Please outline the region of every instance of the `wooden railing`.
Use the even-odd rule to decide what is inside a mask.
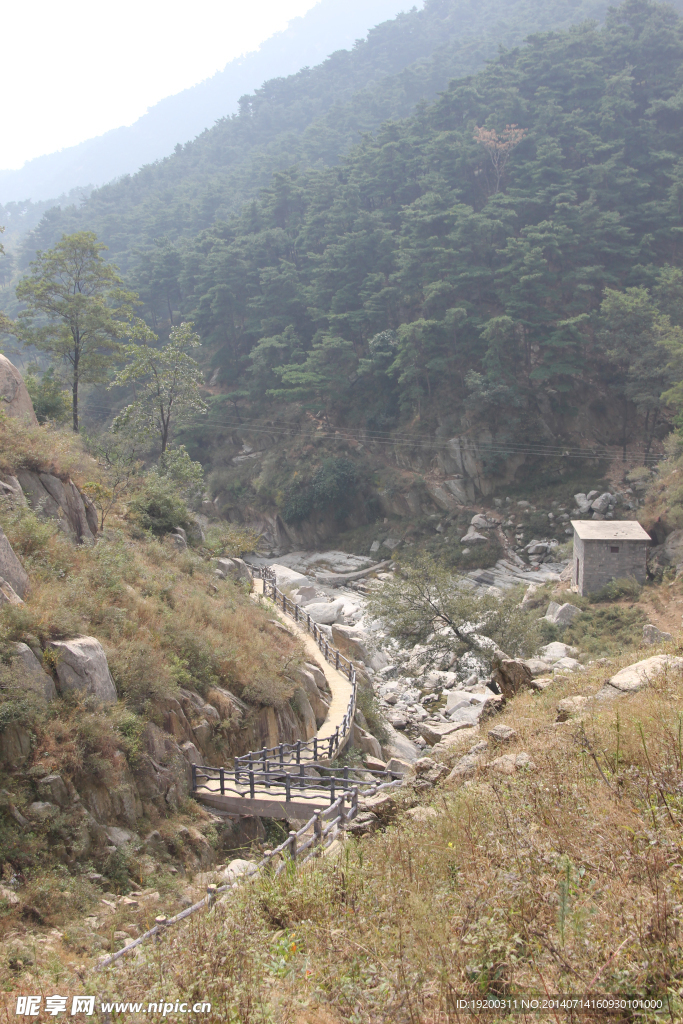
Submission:
[[[302,609],[277,587],[276,573],[268,567],[251,567],[254,578],[262,578],[264,595],[270,599],[313,637],[326,661],[348,677],[352,685],[352,690],[344,717],[332,735],[324,738],[315,737],[307,741],[298,741],[293,744],[283,744],[270,748],[266,747],[235,759],[235,765],[247,766],[254,761],[268,762],[278,760],[281,766],[301,763],[302,759],[317,762],[320,756],[332,760],[343,747],[353,725],[356,706],[356,671],[352,661],[331,644],[317,623]]]
[[[358,809],[358,789],[355,785],[350,793],[344,790],[325,810],[315,809],[311,818],[297,831],[290,831],[288,837],[275,849],[267,852],[248,874],[241,876],[241,881],[252,881],[266,871],[270,871],[277,877],[289,863],[298,864],[305,863],[331,845],[341,827],[356,816]],[[98,963],[98,970],[109,966],[151,937],[160,939],[168,927],[173,926],[203,908],[212,909],[219,894],[231,894],[236,883],[232,881],[222,886],[212,884],[207,886],[207,894],[201,900],[170,918],[163,916],[157,917],[153,927],[112,955],[106,956]],[[402,783],[401,778],[388,782],[371,785],[364,793],[364,797],[370,797],[381,791],[399,787]],[[350,808],[346,811],[346,802],[350,795],[351,799]]]
[[[296,797],[308,799],[310,794],[320,801],[329,791],[329,802],[334,804],[340,790],[344,793],[360,788],[364,789],[398,779],[400,775],[387,769],[379,770],[362,769],[363,774],[371,778],[362,779],[350,778],[350,773],[356,771],[348,766],[335,768],[319,763],[300,763],[298,773],[290,771],[294,764],[266,761],[240,762],[236,758],[234,770],[192,764],[192,792],[201,791],[223,796],[233,796],[251,799],[261,796],[276,800],[280,795],[288,802]],[[306,775],[304,770],[313,766],[318,774],[314,776]]]

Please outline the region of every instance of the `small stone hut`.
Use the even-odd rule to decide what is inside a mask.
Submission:
[[[612,580],[619,578],[633,577],[641,583],[646,579],[647,550],[651,541],[649,535],[637,521],[608,521],[580,520],[571,522],[574,530],[572,583],[581,595],[595,593]]]

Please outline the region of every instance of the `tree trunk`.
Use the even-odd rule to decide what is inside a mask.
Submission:
[[[79,432],[78,398],[78,387],[79,383],[78,366],[78,352],[76,352],[74,363],[74,370],[72,390],[72,402],[73,424],[73,432]]]

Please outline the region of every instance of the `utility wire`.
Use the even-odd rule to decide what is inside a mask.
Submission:
[[[286,435],[303,438],[345,441],[369,446],[379,444],[391,447],[401,447],[430,450],[443,450],[451,448],[451,440],[420,440],[405,434],[390,434],[386,432],[365,431],[360,436],[344,429],[307,431],[291,427],[254,426],[244,423],[211,420],[197,425],[203,430],[233,430],[251,433]],[[461,451],[486,454],[523,455],[535,455],[550,458],[556,457],[580,459],[612,459],[622,447],[615,445],[613,449],[604,447],[574,448],[558,445],[524,444],[515,442],[479,443],[458,440],[457,448]],[[632,448],[627,450],[629,455],[654,465],[664,459],[663,455]],[[183,429],[194,429],[190,426]]]

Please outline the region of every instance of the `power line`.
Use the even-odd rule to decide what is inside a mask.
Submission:
[[[403,447],[428,450],[447,450],[453,447],[452,440],[417,439],[409,435],[367,431],[360,435],[344,430],[326,431],[322,430],[306,431],[294,427],[254,426],[244,423],[211,420],[196,426],[204,430],[230,429],[247,433],[286,435],[307,439],[326,439],[350,442],[365,446],[380,444],[389,447]],[[621,449],[618,445],[613,448],[572,448],[560,445],[524,444],[518,442],[478,443],[458,440],[457,451],[484,454],[519,455],[534,455],[549,458],[600,459],[613,459]],[[626,450],[629,456],[654,465],[664,459],[663,455],[632,448]]]

